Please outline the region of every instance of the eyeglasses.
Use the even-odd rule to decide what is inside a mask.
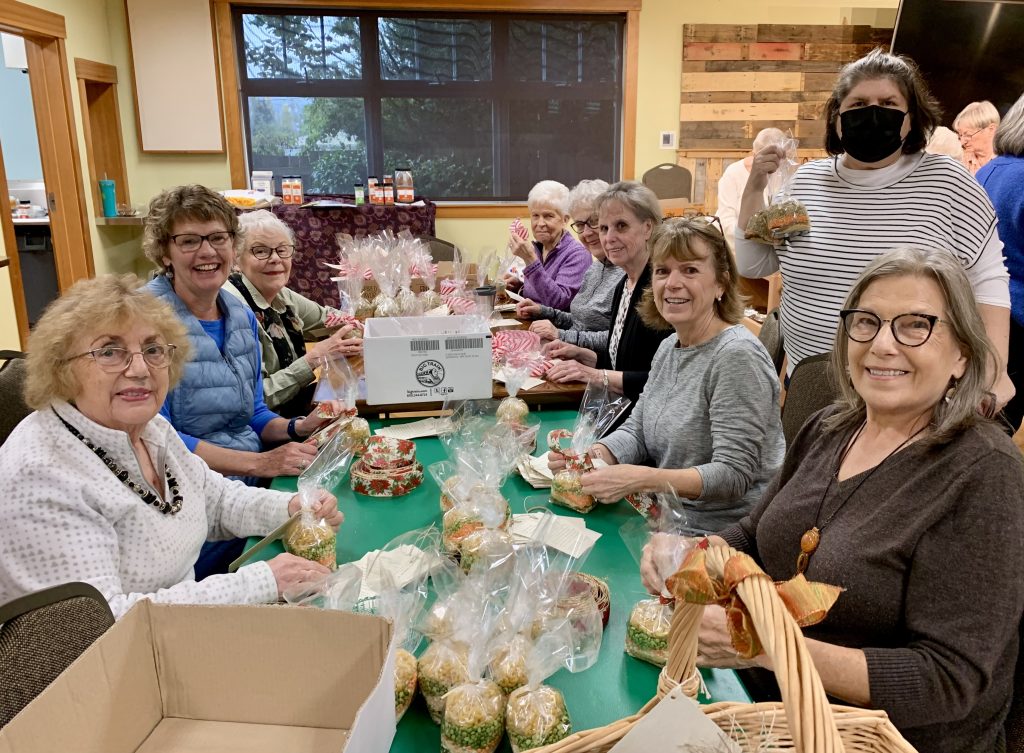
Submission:
[[[929,340],[936,323],[944,321],[937,316],[928,314],[910,313],[899,314],[891,319],[883,319],[873,312],[856,309],[847,309],[839,312],[845,331],[851,340],[862,343],[870,342],[878,335],[883,323],[888,322],[896,342],[909,347],[919,347]]]
[[[971,133],[962,133],[958,134],[960,140],[963,141],[969,140],[979,133],[983,130],[985,130],[984,126],[983,128],[978,129]]]
[[[176,345],[153,343],[143,347],[141,351],[134,352],[120,347],[107,347],[95,349],[70,357],[65,361],[69,361],[87,356],[91,357],[104,372],[111,373],[119,373],[125,371],[130,365],[136,355],[141,355],[146,364],[154,368],[163,369],[169,367],[176,349]]]
[[[281,259],[289,259],[294,253],[296,247],[292,244],[283,244],[276,247],[271,247],[260,245],[251,246],[250,251],[254,258],[261,260],[266,260],[270,259],[272,254],[276,252],[277,256]]]
[[[724,230],[720,218],[716,216],[704,215],[684,215],[680,217],[667,217],[662,219],[667,220],[672,220],[683,221],[689,223],[700,223],[710,227],[716,224],[719,233],[724,237]]]
[[[170,236],[171,239],[180,250],[185,253],[192,253],[198,251],[204,241],[207,241],[212,248],[219,249],[225,247],[231,243],[235,235],[234,231],[219,231],[207,235],[191,234],[179,234]]]
[[[581,234],[585,228],[589,228],[592,230],[599,230],[599,220],[595,217],[591,217],[584,221],[575,221],[570,224],[570,226],[577,234]]]

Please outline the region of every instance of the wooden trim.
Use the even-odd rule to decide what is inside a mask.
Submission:
[[[50,211],[51,230],[59,289],[63,292],[80,279],[93,276],[94,272],[90,232],[88,228],[77,136],[71,99],[71,84],[63,38],[40,39],[26,37],[26,52],[28,60],[34,110],[39,139],[41,161],[48,199],[52,197],[56,208]]]
[[[96,82],[114,84],[118,83],[118,78],[117,69],[115,66],[84,59],[80,58],[74,58],[76,78],[81,79],[85,79]]]
[[[474,11],[481,12],[539,12],[562,13],[619,13],[641,10],[642,0],[529,0],[525,2],[521,0],[404,0],[400,3],[390,0],[350,0],[343,5],[347,9],[395,9],[400,5],[402,10]],[[338,0],[232,0],[210,0],[214,5],[277,6],[326,7],[339,8]]]
[[[470,218],[475,219],[496,219],[521,218],[529,212],[526,203],[476,204],[459,204],[455,203],[447,204],[437,204],[436,217],[440,219]]]
[[[621,178],[631,180],[635,178],[636,138],[637,120],[637,93],[638,87],[640,22],[638,10],[632,10],[627,13],[625,33],[625,66],[623,92],[623,128]]]
[[[37,35],[54,38],[66,38],[65,17],[15,0],[4,0],[0,5],[0,30],[11,32],[20,35]]]
[[[213,2],[214,20],[214,31],[219,82],[223,106],[222,110],[224,117],[226,145],[230,173],[231,187],[237,189],[247,187],[246,154],[241,117],[242,109],[237,65],[238,61],[232,19],[231,5],[227,2]]]
[[[5,211],[0,211],[0,232],[3,238],[7,264],[1,266],[9,266],[9,277],[21,350],[26,351],[29,329],[27,307],[25,299],[15,232],[11,214],[4,203]],[[0,196],[5,203],[8,194],[8,186],[2,156],[0,156]]]

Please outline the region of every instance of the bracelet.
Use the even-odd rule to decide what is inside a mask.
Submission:
[[[607,390],[609,387],[609,382],[607,370],[603,368],[602,373],[603,387]]]
[[[306,418],[304,415],[300,417],[294,417],[289,420],[287,426],[287,433],[290,438],[295,441],[302,441],[303,437],[298,434],[295,427],[298,420]]]

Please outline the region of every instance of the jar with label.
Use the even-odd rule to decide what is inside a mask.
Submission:
[[[382,188],[383,192],[383,203],[387,205],[393,205],[395,200],[394,189],[394,184],[392,176],[387,174],[383,176],[383,184]]]
[[[30,216],[30,207],[31,203],[30,200],[20,200],[17,209],[16,218],[21,219],[28,219]]]
[[[368,195],[370,204],[374,205],[380,203],[380,187],[377,176],[369,176],[367,180]]]
[[[363,183],[355,183],[354,186],[354,202],[357,206],[365,204],[365,189]]]
[[[414,200],[414,187],[411,169],[406,166],[397,170],[395,174],[396,203],[412,204]]]

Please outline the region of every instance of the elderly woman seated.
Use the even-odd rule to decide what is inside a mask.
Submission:
[[[513,255],[523,260],[526,265],[522,272],[522,278],[509,274],[504,278],[508,288],[538,304],[565,311],[573,300],[592,261],[590,254],[566,229],[569,218],[569,191],[562,183],[547,180],[537,183],[529,192],[528,201],[533,243],[510,231],[509,249]]]
[[[180,433],[185,444],[218,472],[244,478],[296,475],[306,468],[316,454],[315,446],[302,442],[326,421],[313,415],[287,419],[268,409],[264,397],[258,326],[254,314],[237,297],[223,290],[243,239],[236,211],[218,194],[198,184],[167,189],[150,202],[142,249],[161,272],[146,286],[153,294],[167,302],[185,325],[194,358],[185,365],[181,382],[171,390],[161,412]],[[264,446],[282,442],[286,443],[265,452]]]
[[[236,262],[241,272],[232,273],[225,289],[239,297],[252,311],[256,318],[261,349],[264,399],[269,408],[288,418],[308,414],[314,385],[313,367],[318,359],[334,356],[357,356],[362,354],[362,340],[356,327],[347,323],[328,338],[307,347],[304,340],[314,331],[342,322],[341,313],[312,301],[286,287],[290,277],[293,255],[296,251],[294,234],[288,226],[266,209],[242,214],[239,219],[244,241]]]
[[[681,499],[689,528],[711,533],[738,521],[751,510],[782,463],[785,447],[778,407],[780,384],[769,354],[742,323],[743,307],[735,261],[719,228],[703,219],[669,219],[656,228],[650,242],[652,281],[640,304],[640,314],[651,327],[675,330],[658,347],[644,391],[625,424],[595,445],[590,452],[610,465],[583,474],[583,489],[601,501],[615,502],[630,494],[673,490]],[[548,456],[554,467],[562,464],[560,454]]]
[[[981,101],[968,104],[954,119],[952,127],[959,137],[963,152],[962,160],[973,175],[994,157],[993,143],[996,130],[1000,122],[1000,115],[995,106],[989,101]]]
[[[1003,725],[1013,694],[1021,615],[1024,610],[1024,511],[1020,497],[1024,482],[1024,464],[1009,437],[978,411],[991,403],[993,352],[965,273],[954,255],[942,250],[898,249],[878,257],[855,281],[841,313],[832,360],[842,394],[836,404],[809,418],[789,449],[780,472],[749,516],[718,534],[728,544],[753,556],[776,582],[804,573],[808,579],[844,588],[824,622],[804,629],[812,659],[827,693],[848,703],[883,710],[915,749],[932,753],[1004,750]],[[718,667],[767,666],[764,655],[743,661],[732,647],[721,607],[706,610],[700,633],[698,664]],[[646,548],[641,571],[648,588],[658,594],[677,563],[683,541],[659,533]]]
[[[601,244],[596,203],[597,199],[609,186],[604,180],[583,180],[573,188],[569,195],[569,214],[572,228],[594,259],[585,274],[580,288],[570,305],[568,312],[541,305],[527,298],[517,304],[517,316],[522,319],[538,319],[530,325],[530,330],[539,334],[543,341],[559,340],[587,348],[599,347],[611,325],[612,302],[616,287],[623,277],[623,271],[608,259]]]
[[[288,588],[306,583],[329,572],[325,566],[287,554],[196,583],[192,569],[206,538],[265,535],[299,509],[298,495],[254,488],[224,478],[187,449],[170,424],[158,413],[169,390],[180,378],[191,351],[188,335],[171,307],[140,288],[138,279],[129,276],[105,276],[78,283],[46,310],[29,339],[25,401],[36,410],[23,420],[0,449],[0,483],[6,491],[0,498],[0,603],[45,587],[72,581],[88,581],[104,594],[117,617],[142,598],[164,602],[210,604],[274,602]],[[342,520],[335,498],[324,491],[317,502],[317,513],[336,528]]]

